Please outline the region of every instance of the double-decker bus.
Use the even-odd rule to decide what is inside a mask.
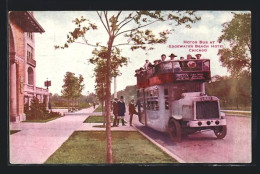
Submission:
[[[180,141],[183,135],[191,134],[203,130],[213,130],[217,138],[221,139],[225,137],[227,132],[227,128],[225,114],[220,111],[220,103],[218,98],[214,96],[209,96],[205,94],[205,83],[211,80],[210,59],[200,59],[196,60],[190,59],[191,60],[175,61],[164,61],[146,70],[136,70],[137,84],[137,98],[139,105],[138,107],[140,120],[144,125],[161,132],[168,132],[173,141]]]

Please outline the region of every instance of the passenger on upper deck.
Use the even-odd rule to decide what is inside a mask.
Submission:
[[[201,54],[197,54],[195,55],[197,59],[200,59],[201,58]]]
[[[161,60],[157,59],[159,60],[154,60],[154,66],[153,64],[154,68],[156,74],[157,73],[159,68],[159,66],[157,66],[160,62],[161,64]]]
[[[146,59],[146,61],[143,67],[144,67],[145,70],[147,70],[147,69],[152,67],[152,64],[150,63],[148,59]]]
[[[202,70],[202,62],[200,61],[197,62],[197,66],[199,70]],[[201,56],[201,54],[197,54],[195,55],[198,61],[199,60],[200,60]]]
[[[163,53],[161,56],[161,61],[165,61],[166,57],[165,53],[164,55]]]
[[[187,57],[188,60],[192,59],[196,59],[190,55],[192,54],[188,54]]]
[[[169,57],[170,57],[170,60],[174,60],[175,57],[178,57],[172,53]]]
[[[158,65],[161,61],[162,60],[157,59],[159,60],[154,60],[154,66]]]
[[[135,72],[135,76],[138,76],[140,73],[140,69],[136,69]]]

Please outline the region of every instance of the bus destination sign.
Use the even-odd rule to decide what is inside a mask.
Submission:
[[[204,72],[185,72],[183,73],[176,73],[175,76],[175,81],[186,81],[201,80],[208,80],[205,77],[206,74],[202,73]]]

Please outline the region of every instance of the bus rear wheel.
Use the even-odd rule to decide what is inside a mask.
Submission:
[[[224,126],[219,126],[215,127],[214,132],[218,139],[222,139],[226,136],[227,132],[227,126],[226,125]]]
[[[174,119],[170,119],[168,123],[168,132],[173,142],[177,142],[181,141],[181,126],[179,122],[180,121],[178,121]]]

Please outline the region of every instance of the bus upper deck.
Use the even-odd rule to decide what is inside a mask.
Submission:
[[[159,64],[155,65],[154,65],[146,70],[140,69],[141,70],[136,70],[136,74],[135,75],[137,78],[137,89],[149,87],[150,86],[162,84],[175,82],[196,81],[208,81],[211,79],[210,68],[210,60],[208,59],[200,59],[196,60],[190,59],[192,60],[177,60],[160,62]]]

